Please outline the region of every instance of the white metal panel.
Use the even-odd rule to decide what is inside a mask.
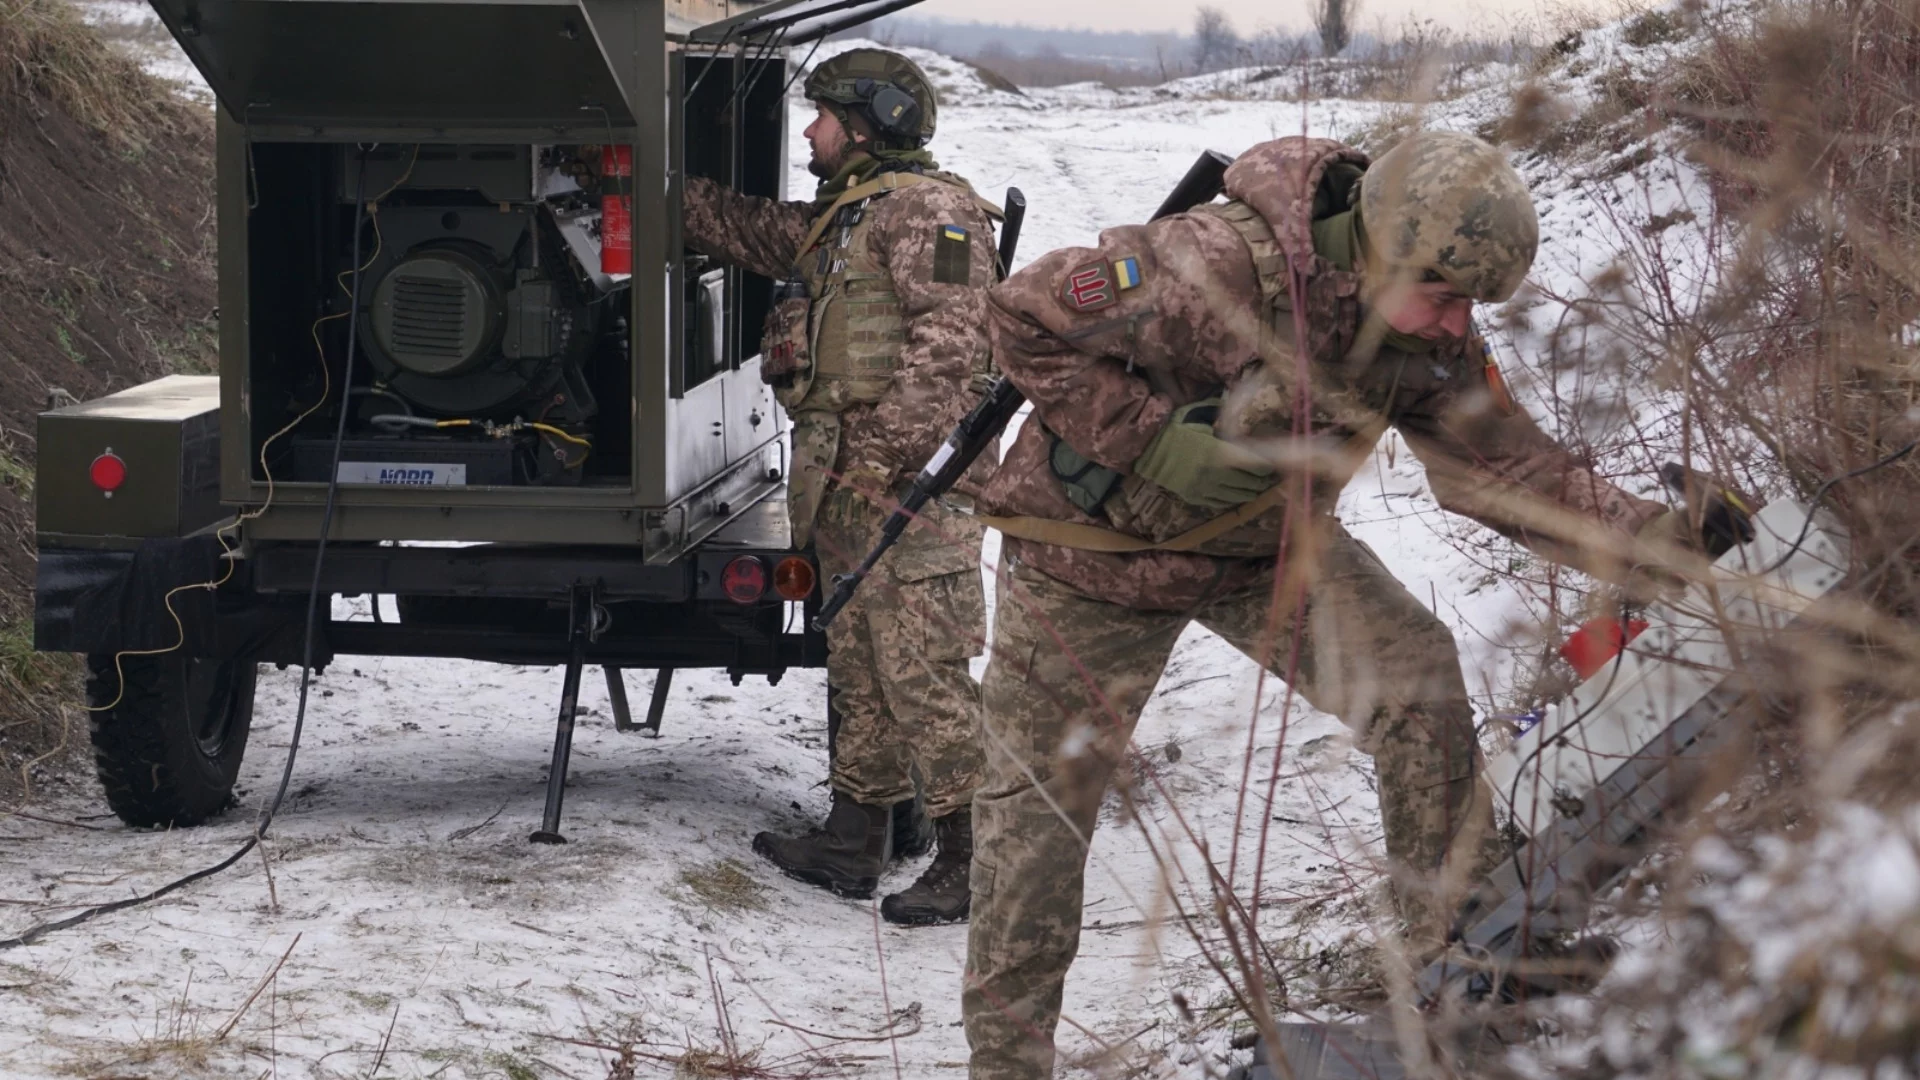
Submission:
[[[1530,836],[1553,821],[1555,799],[1566,805],[1586,796],[1635,755],[1665,755],[1660,742],[1673,722],[1731,676],[1738,667],[1733,657],[1761,647],[1843,579],[1847,563],[1847,540],[1837,526],[1820,514],[1810,524],[1805,506],[1783,500],[1769,505],[1756,516],[1756,540],[1723,555],[1713,567],[1712,582],[1695,584],[1672,602],[1651,605],[1644,614],[1650,625],[1620,656],[1546,711],[1544,718],[1487,767],[1498,800],[1519,828]]]

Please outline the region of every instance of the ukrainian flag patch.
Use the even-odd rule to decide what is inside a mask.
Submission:
[[[1137,259],[1132,257],[1117,260],[1114,264],[1114,278],[1118,289],[1122,291],[1129,290],[1138,286],[1142,279]]]
[[[937,228],[933,256],[933,282],[941,284],[970,285],[971,279],[972,247],[970,243],[970,233],[966,228],[952,224],[943,224]]]

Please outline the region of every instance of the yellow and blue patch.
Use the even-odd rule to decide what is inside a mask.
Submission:
[[[933,281],[938,284],[971,285],[972,255],[969,230],[954,224],[942,224],[937,230],[933,256]]]
[[[1136,287],[1141,283],[1142,279],[1137,259],[1132,257],[1117,260],[1114,264],[1114,279],[1118,289],[1122,291],[1129,290]]]

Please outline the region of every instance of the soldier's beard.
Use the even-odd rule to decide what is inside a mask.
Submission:
[[[816,148],[808,167],[809,173],[822,180],[830,180],[835,176],[851,157],[855,150],[855,142],[849,136],[833,153],[830,159],[824,158]]]

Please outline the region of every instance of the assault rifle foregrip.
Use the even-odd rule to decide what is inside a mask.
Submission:
[[[897,510],[883,523],[880,539],[854,571],[834,577],[834,588],[813,620],[813,628],[824,631],[886,552],[894,545],[927,502],[946,493],[960,479],[1025,403],[1024,395],[1004,375],[993,383],[982,400],[967,414],[914,481]],[[1224,191],[1224,174],[1234,159],[1216,151],[1207,151],[1198,159],[1154,215],[1154,220],[1183,212],[1210,201]],[[1027,203],[1017,188],[1009,190],[1001,241],[1001,273],[1010,269]]]

